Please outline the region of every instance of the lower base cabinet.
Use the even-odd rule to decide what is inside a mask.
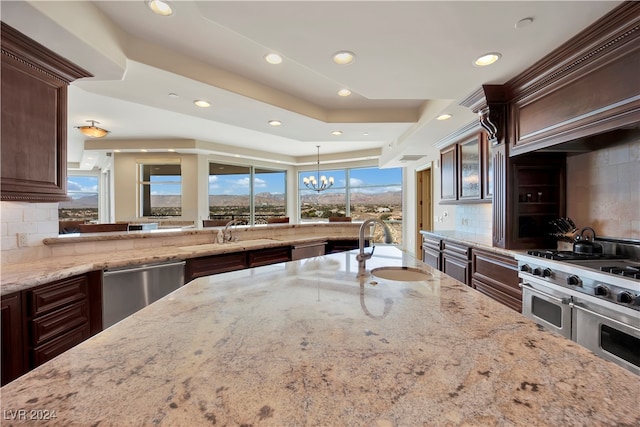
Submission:
[[[2,381],[3,385],[32,369],[50,360],[102,330],[102,293],[101,272],[97,271],[60,280],[2,297]]]
[[[1,336],[0,350],[1,352],[1,381],[2,385],[7,383],[20,376],[25,372],[23,350],[21,297],[20,292],[11,294],[3,295],[1,299],[1,316],[0,320]]]
[[[208,256],[188,259],[185,268],[185,283],[199,277],[245,269],[255,267],[277,263],[291,261],[291,246],[280,247],[263,249]]]
[[[474,249],[472,260],[472,287],[507,306],[519,312],[522,312],[522,292],[519,285],[517,262],[513,257],[479,249]]]
[[[442,243],[442,250],[441,254],[442,258],[442,271],[446,274],[467,285],[471,286],[471,248],[460,243],[443,240]]]

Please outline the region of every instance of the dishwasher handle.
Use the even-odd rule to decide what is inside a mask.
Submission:
[[[168,263],[156,264],[143,265],[138,267],[130,268],[124,268],[112,270],[104,270],[103,275],[106,276],[136,272],[142,272],[150,270],[168,267],[183,266],[187,263],[184,260],[179,262],[172,262]]]

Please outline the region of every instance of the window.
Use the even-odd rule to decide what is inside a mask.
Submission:
[[[209,219],[240,219],[252,223],[265,223],[268,217],[286,217],[286,171],[244,166],[215,163],[209,163]]]
[[[140,215],[144,217],[157,216],[180,216],[182,213],[182,187],[181,166],[178,162],[177,164],[139,164]]]
[[[299,172],[299,182],[300,218],[302,222],[307,221],[321,220],[333,216],[350,216],[353,221],[363,221],[370,218],[378,218],[386,222],[391,228],[394,235],[394,241],[400,243],[402,235],[402,168],[390,168],[386,169],[372,168],[356,168],[336,170],[321,170],[319,174],[334,178],[335,183],[330,189],[319,192],[307,188],[304,183],[304,178],[318,173],[316,172]]]
[[[299,189],[300,211],[300,216],[302,221],[316,220],[323,218],[327,219],[333,216],[348,216],[347,201],[346,170],[326,170],[320,171],[320,176],[332,177],[334,180],[334,184],[330,189],[320,192],[307,188],[303,180],[311,175],[316,176],[318,172],[300,172],[298,185]],[[320,181],[320,177],[316,177],[316,181]]]
[[[261,222],[271,217],[286,217],[286,172],[278,170],[271,170],[259,168],[255,168],[254,173],[254,184],[253,193],[255,222]]]
[[[72,200],[67,202],[63,202],[59,203],[58,214],[60,221],[96,221],[100,218],[98,209],[99,203],[99,174],[74,174],[72,175],[70,171],[67,180],[67,191]]]

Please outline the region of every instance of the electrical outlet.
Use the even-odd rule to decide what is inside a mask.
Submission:
[[[24,247],[28,246],[28,234],[26,233],[17,233],[17,241],[18,247]]]

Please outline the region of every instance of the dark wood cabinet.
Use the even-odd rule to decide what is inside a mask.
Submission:
[[[359,248],[359,244],[358,239],[341,239],[339,240],[328,240],[325,249],[325,253],[328,254],[347,251]],[[369,246],[369,239],[365,239],[365,246]]]
[[[188,282],[196,278],[216,274],[276,263],[291,261],[291,246],[281,246],[283,247],[270,248],[238,252],[187,259],[185,269],[185,280]]]
[[[1,156],[0,198],[4,201],[53,202],[69,200],[66,193],[67,103],[67,87],[70,82],[79,78],[91,76],[88,72],[74,65],[2,22],[1,27],[1,47],[2,51],[1,72]]]
[[[1,336],[0,342],[1,358],[1,381],[3,385],[22,375],[25,371],[24,362],[22,320],[21,295],[20,292],[7,295],[3,295],[1,299],[1,316],[0,320]]]
[[[483,178],[481,163],[482,158],[481,153],[482,146],[481,141],[481,133],[479,135],[458,144],[458,196],[459,200],[473,200],[480,199],[483,194],[482,178]]]
[[[519,285],[517,262],[513,257],[480,249],[474,248],[472,255],[472,287],[507,306],[519,312],[522,310],[522,292]]]
[[[60,280],[2,297],[2,381],[3,385],[71,348],[102,330],[102,292],[101,271],[97,271]]]
[[[185,281],[188,282],[196,278],[210,275],[239,270],[247,268],[247,257],[246,252],[237,252],[220,255],[215,255],[189,259],[186,261],[185,272]]]
[[[442,250],[441,254],[442,258],[442,271],[446,274],[467,285],[471,285],[470,276],[471,278],[471,248],[463,244],[444,239],[442,241]]]
[[[509,225],[510,247],[523,249],[530,248],[555,248],[557,244],[556,239],[549,234],[554,231],[549,222],[565,215],[565,177],[566,161],[563,154],[540,153],[521,156],[510,160],[510,175],[512,179],[510,201],[508,214],[510,219]]]
[[[456,144],[441,151],[440,156],[441,188],[441,201],[452,201],[457,199],[457,148],[457,144]]]
[[[97,275],[88,274],[68,278],[27,290],[23,292],[24,301],[27,343],[28,368],[34,368],[80,343],[101,330],[101,303],[97,305],[96,300],[101,299],[101,283],[90,280],[97,278]],[[99,309],[100,313],[93,313]]]
[[[422,236],[422,242],[423,262],[441,271],[441,238],[437,236],[423,233]]]
[[[452,138],[456,143],[440,151],[441,204],[490,202],[493,194],[492,160],[489,154],[491,150],[485,132],[473,132],[473,136],[460,139]]]
[[[277,263],[291,261],[291,249],[288,245],[283,247],[271,248],[253,251],[248,251],[247,258],[248,267],[255,267]]]

